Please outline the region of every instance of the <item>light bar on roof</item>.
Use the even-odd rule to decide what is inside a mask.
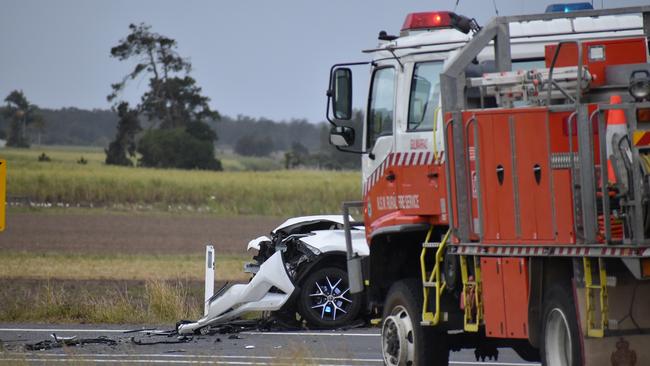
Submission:
[[[452,24],[450,12],[444,11],[438,11],[434,12],[421,12],[408,14],[401,29],[402,31],[409,30],[425,29],[448,28],[452,26]]]
[[[565,12],[565,13],[577,11],[588,10],[594,10],[592,4],[585,2],[579,2],[577,3],[553,4],[547,6],[545,13]]]

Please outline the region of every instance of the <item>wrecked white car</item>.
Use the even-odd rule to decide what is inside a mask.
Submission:
[[[245,271],[250,272],[253,276],[248,284],[238,284],[222,288],[212,296],[207,292],[213,287],[206,286],[205,316],[195,322],[182,322],[177,325],[178,333],[193,333],[212,325],[222,324],[235,319],[248,312],[257,311],[281,311],[291,313],[297,312],[310,326],[317,328],[336,328],[349,323],[357,318],[362,307],[363,298],[361,294],[350,294],[346,269],[346,245],[343,227],[345,218],[341,215],[322,215],[291,218],[272,231],[270,237],[262,236],[251,241],[248,245],[248,250],[256,250],[257,254],[253,257],[254,262],[245,265]],[[352,249],[360,256],[367,256],[369,251],[365,238],[364,226],[359,223],[352,223]]]

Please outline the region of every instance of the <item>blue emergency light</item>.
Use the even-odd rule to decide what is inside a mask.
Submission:
[[[591,3],[585,2],[581,2],[577,3],[555,4],[548,5],[545,12],[550,13],[562,12],[567,13],[577,11],[590,10],[594,9]]]

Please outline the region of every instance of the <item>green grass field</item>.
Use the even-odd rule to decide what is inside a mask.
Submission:
[[[34,147],[30,149],[0,149],[0,157],[7,160],[7,196],[25,202],[102,207],[170,211],[197,211],[220,215],[255,215],[286,216],[338,212],[342,201],[360,199],[360,173],[307,170],[235,171],[214,172],[167,169],[133,168],[104,165],[104,153],[101,149],[68,147]],[[240,170],[252,165],[275,167],[270,161],[249,159],[235,159],[231,156],[224,159],[226,169]],[[51,162],[39,162],[38,157],[43,152],[51,158]],[[82,157],[89,162],[84,165],[76,162]]]

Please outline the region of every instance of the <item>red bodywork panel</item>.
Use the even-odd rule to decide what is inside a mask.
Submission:
[[[390,153],[383,162],[364,184],[364,217],[366,224],[367,243],[371,243],[372,234],[378,229],[397,225],[427,223],[434,225],[448,225],[445,177],[445,169],[439,158],[434,158],[433,153],[425,151],[412,151],[406,152]]]
[[[582,43],[583,53],[582,51],[583,65],[587,67],[592,76],[591,87],[602,86],[607,82],[605,72],[607,66],[616,65],[642,63],[647,62],[647,54],[646,41],[644,37],[630,38],[625,39],[590,41]],[[576,66],[578,57],[576,44],[572,43],[567,43],[562,46],[554,67]],[[557,48],[557,45],[549,45],[545,47],[545,56],[546,68],[550,67]],[[593,55],[604,56],[593,59],[590,58],[590,51]]]
[[[487,337],[528,339],[528,275],[527,260],[523,258],[481,258],[481,269],[483,280],[482,292],[485,323],[485,332]]]
[[[478,156],[480,175],[469,182],[473,221],[472,232],[478,241],[478,217],[479,191],[483,211],[482,218],[483,238],[481,242],[495,244],[533,244],[537,243],[565,245],[575,243],[575,236],[573,230],[573,200],[568,165],[564,167],[552,166],[552,161],[569,156],[569,112],[550,112],[544,107],[468,111],[463,113],[463,123],[474,118],[478,127],[478,150],[473,133],[469,137],[469,155],[471,175],[476,176],[476,157]],[[572,125],[573,152],[577,151],[578,145],[575,122]],[[452,170],[451,182],[452,190],[455,191],[455,178]],[[454,192],[452,199],[453,213],[457,212]],[[453,165],[453,146],[450,146],[449,157]],[[595,152],[599,149],[598,139],[594,138]],[[599,154],[594,158],[599,165]],[[589,108],[590,112],[596,109],[594,105]]]

